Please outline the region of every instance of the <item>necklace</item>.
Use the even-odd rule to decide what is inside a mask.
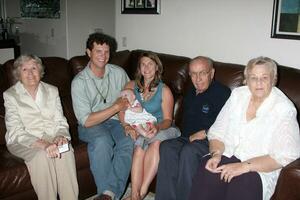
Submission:
[[[141,92],[140,91],[141,100],[143,101],[147,101],[152,98],[152,97],[155,93],[157,89],[158,88],[152,88],[152,91],[150,91],[146,92],[146,95],[145,92]]]
[[[94,79],[92,77],[92,80],[96,89],[98,93],[101,97],[103,99],[103,103],[106,104],[107,103],[107,99],[109,90],[110,83],[109,74],[107,76],[108,81],[106,94],[105,97],[101,91],[100,93],[100,91],[96,84]]]
[[[146,101],[151,97],[151,93],[150,92],[146,93],[148,94],[140,93],[141,99],[142,101]]]

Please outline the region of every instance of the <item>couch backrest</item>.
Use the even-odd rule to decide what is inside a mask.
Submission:
[[[174,95],[176,102],[175,109],[176,109],[174,118],[177,125],[180,127],[182,119],[182,98],[187,87],[188,87],[192,84],[187,71],[190,58],[186,57],[160,53],[156,52],[161,60],[164,67],[163,80],[171,89]],[[298,93],[300,82],[300,70],[282,66],[278,66],[278,81],[277,86],[294,102],[298,112],[300,107],[300,93]],[[242,85],[244,80],[243,72],[245,65],[226,63],[215,61],[214,66],[216,70],[215,79],[232,89]],[[130,78],[134,80],[134,74],[136,70],[138,58],[145,50],[136,50],[130,51],[126,50],[126,51],[117,52],[113,57],[112,55],[111,63],[117,64],[125,69]],[[78,56],[71,58],[69,63],[73,70],[74,74],[78,73],[78,69],[82,69],[87,63],[89,59],[85,56]],[[298,122],[300,122],[299,114],[298,115]]]
[[[55,57],[48,57],[42,58],[43,63],[45,66],[45,74],[43,81],[54,85],[58,87],[65,115],[68,121],[73,140],[78,141],[77,132],[77,121],[73,111],[70,88],[73,77],[86,66],[89,60],[87,56],[83,55],[81,56],[76,56],[67,61],[66,59]],[[176,103],[175,122],[180,127],[182,119],[182,98],[186,88],[192,84],[187,72],[187,69],[190,58],[186,57],[167,54],[157,53],[164,67],[163,80],[172,90]],[[278,66],[278,86],[294,103],[299,113],[300,108],[300,95],[299,91],[300,85],[300,70],[282,66]],[[244,65],[216,62],[214,62],[214,66],[216,70],[215,79],[233,89],[243,84],[243,73]],[[3,65],[0,69],[0,144],[5,144],[4,136],[5,132],[3,96],[3,92],[10,86],[14,84],[12,76],[12,68],[13,60],[10,60]],[[137,66],[138,57],[146,50],[135,50],[131,51],[125,50],[112,55],[111,58],[110,63],[116,64],[124,68],[131,79],[133,79]],[[299,114],[298,115],[298,122],[300,122]]]
[[[8,81],[6,76],[5,73],[4,67],[1,64],[0,66],[0,144],[5,144],[5,142],[4,135],[6,131],[4,119],[5,113],[4,103],[3,96],[3,92],[9,87],[8,85]]]
[[[298,113],[297,118],[299,124],[300,122],[300,113],[299,115],[300,109],[300,70],[298,69],[278,65],[278,81],[277,85],[290,99],[294,104],[296,108]]]

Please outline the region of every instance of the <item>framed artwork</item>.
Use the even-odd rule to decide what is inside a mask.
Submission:
[[[23,18],[60,18],[60,0],[20,0],[20,4],[21,16]]]
[[[6,15],[5,2],[4,0],[0,0],[0,16],[2,19],[6,19]]]
[[[160,14],[160,0],[121,0],[121,13],[124,14]]]
[[[300,39],[300,0],[274,0],[273,11],[272,29],[271,36],[273,38],[295,39]]]

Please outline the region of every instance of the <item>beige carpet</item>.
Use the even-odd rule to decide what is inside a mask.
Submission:
[[[149,194],[143,199],[146,200],[154,200],[155,194],[151,192],[147,193]],[[131,185],[129,184],[128,188],[127,188],[125,193],[123,197],[124,198],[130,195],[131,189]],[[95,195],[91,197],[86,199],[87,200],[93,200],[94,196],[95,197],[97,196]]]
[[[145,200],[154,200],[155,194],[151,192],[150,191],[144,199]],[[124,198],[130,195],[131,190],[131,186],[130,183],[123,197]]]

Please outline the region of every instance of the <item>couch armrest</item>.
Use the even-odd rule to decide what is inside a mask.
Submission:
[[[272,197],[272,200],[299,200],[300,198],[300,158],[299,158],[282,169],[278,180],[277,183],[275,191]]]
[[[5,139],[6,129],[4,117],[4,113],[3,115],[0,110],[0,145],[5,145],[6,143]]]

